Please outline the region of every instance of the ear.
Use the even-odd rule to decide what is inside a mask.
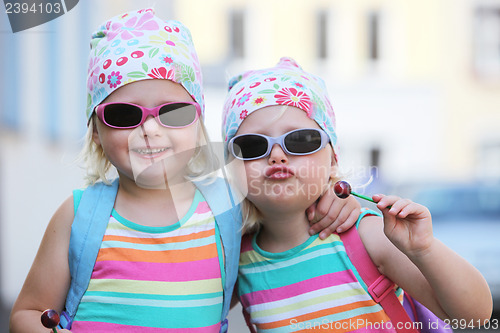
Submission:
[[[330,180],[335,179],[337,178],[338,172],[338,165],[336,160],[336,156],[334,152],[332,150],[331,163]]]
[[[97,122],[94,117],[93,119],[92,117],[91,121],[90,126],[92,126],[92,139],[97,146],[101,146],[100,139],[97,127]]]

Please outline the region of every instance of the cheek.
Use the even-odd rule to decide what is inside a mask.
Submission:
[[[254,161],[250,161],[245,163],[244,172],[239,176],[244,179],[247,185],[248,191],[248,195],[251,197],[261,192],[265,185],[265,179],[264,175],[265,165],[260,165],[263,163],[259,160]]]
[[[250,161],[244,162],[238,159],[234,159],[225,166],[229,172],[232,181],[241,193],[245,196],[254,192],[259,189],[262,183],[262,172],[263,168],[258,165],[260,164],[256,161]]]
[[[201,140],[197,139],[199,138],[198,126],[191,126],[181,129],[175,129],[175,132],[169,133],[170,139],[176,146],[183,150],[193,150],[197,148],[201,144]]]
[[[242,195],[246,197],[248,193],[247,186],[247,180],[244,161],[239,160],[234,158],[226,164],[226,169],[230,178],[231,182]]]
[[[100,128],[98,136],[100,144],[105,152],[111,150],[109,149],[116,150],[122,147],[128,146],[128,140],[130,132],[126,130],[122,130],[107,128],[103,130]]]
[[[331,174],[332,168],[329,158],[321,158],[319,159],[311,159],[300,165],[296,170],[297,176],[304,181],[310,182],[321,183],[327,183],[329,180]]]
[[[260,166],[258,161],[249,161],[244,163],[244,171],[242,176],[243,176],[248,180],[246,181],[259,180],[262,178],[264,168]]]

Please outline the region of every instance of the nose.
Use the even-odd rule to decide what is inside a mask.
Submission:
[[[288,163],[288,158],[286,153],[285,153],[280,145],[276,143],[277,144],[274,144],[271,150],[270,154],[268,158],[268,163],[272,165],[275,164],[284,164]]]
[[[157,119],[150,115],[150,117],[149,115],[141,126],[143,135],[146,136],[158,135],[159,131],[161,127]]]

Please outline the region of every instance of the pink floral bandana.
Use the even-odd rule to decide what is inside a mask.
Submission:
[[[204,111],[204,99],[202,91],[202,75],[199,63],[190,32],[181,22],[170,20],[164,21],[154,15],[154,9],[148,8],[119,15],[106,21],[92,36],[87,79],[87,121],[92,116],[95,107],[115,90],[124,85],[135,81],[147,79],[167,79],[181,84],[201,107],[203,117]]]
[[[223,112],[222,134],[226,149],[228,142],[236,133],[243,120],[254,111],[271,105],[287,105],[296,107],[305,111],[308,117],[316,121],[321,128],[327,133],[336,152],[337,135],[335,129],[335,115],[327,94],[326,86],[321,78],[306,72],[291,58],[283,57],[275,67],[260,70],[248,71],[231,79],[229,83],[229,92],[224,105]]]

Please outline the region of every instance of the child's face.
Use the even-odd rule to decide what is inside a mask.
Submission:
[[[96,130],[93,137],[96,144],[101,145],[107,158],[117,169],[120,175],[134,180],[139,186],[150,187],[164,187],[168,178],[169,185],[184,181],[184,177],[187,163],[193,155],[196,147],[199,134],[199,120],[185,128],[167,128],[159,124],[158,120],[149,116],[142,125],[133,129],[117,129],[109,127],[96,118]],[[182,86],[169,80],[148,79],[131,83],[119,88],[107,97],[104,103],[127,102],[150,108],[169,102],[193,102],[192,98]]]
[[[230,168],[242,193],[248,192],[246,197],[263,213],[270,210],[275,212],[282,210],[289,212],[292,208],[302,212],[320,197],[327,185],[330,177],[336,173],[336,167],[332,147],[328,144],[322,149],[312,154],[299,156],[286,154],[279,145],[275,144],[268,156],[259,159],[247,161],[233,160],[230,164]],[[254,133],[274,137],[282,135],[296,129],[307,128],[321,129],[316,122],[308,117],[303,110],[293,107],[287,107],[285,112],[282,106],[271,106],[253,112],[243,121],[236,135]]]

